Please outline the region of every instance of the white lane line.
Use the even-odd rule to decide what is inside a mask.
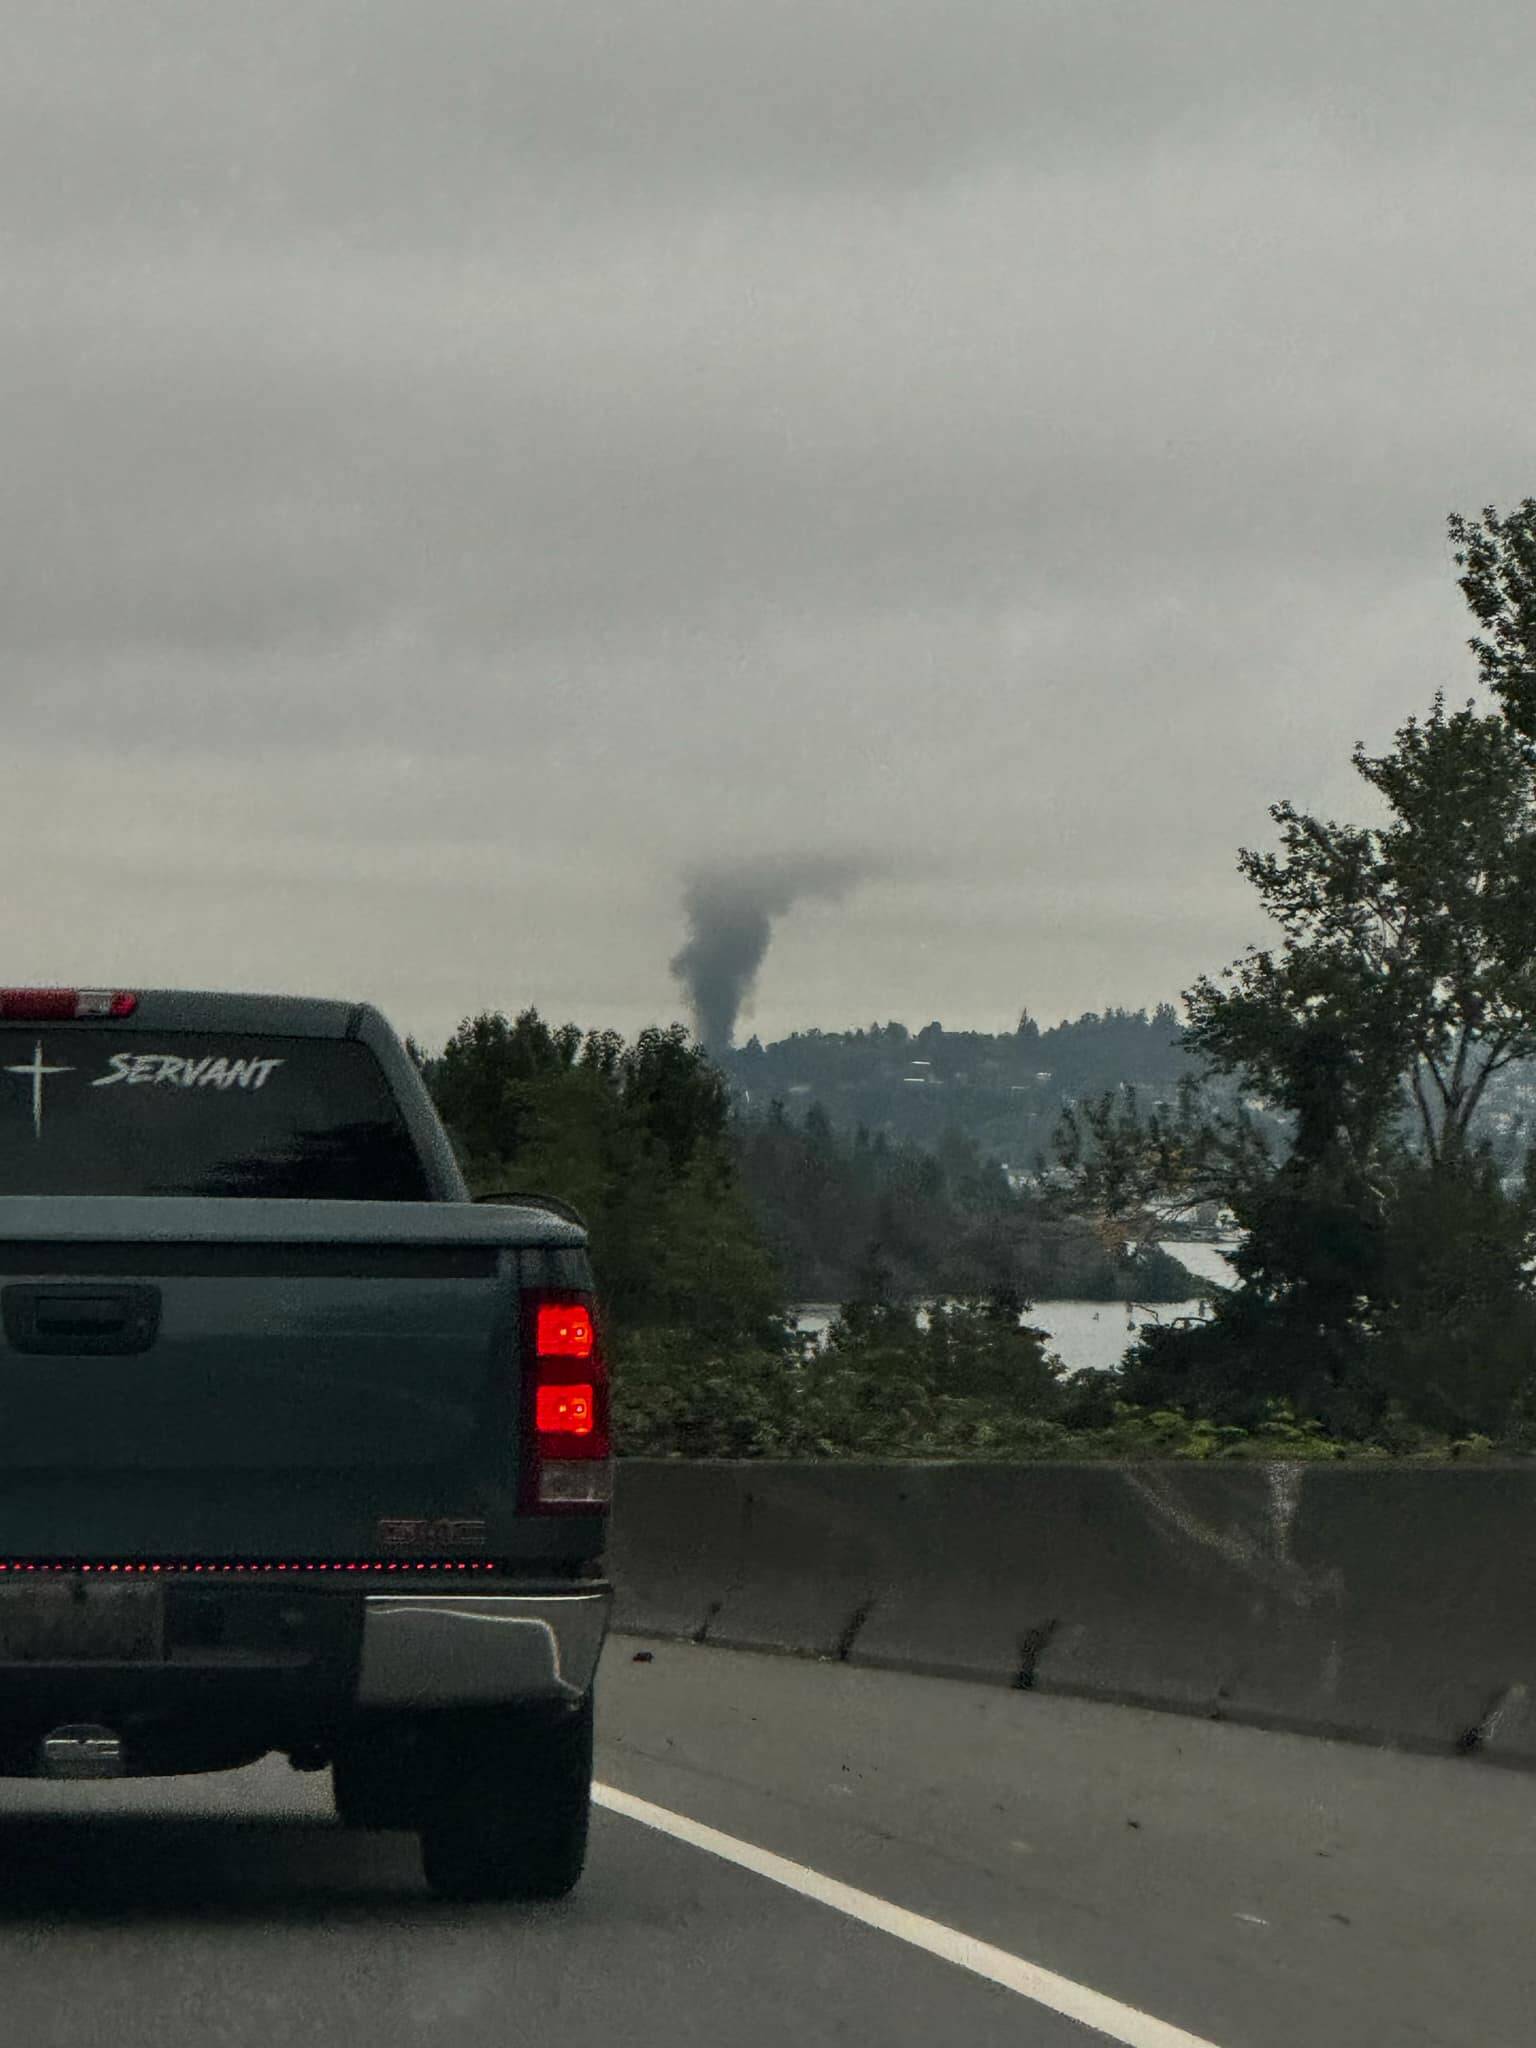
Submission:
[[[687,1817],[599,1782],[593,1786],[593,1802],[752,1872],[1014,1992],[1047,2009],[1089,2027],[1126,2048],[1216,2048],[1214,2044],[1008,1952]]]

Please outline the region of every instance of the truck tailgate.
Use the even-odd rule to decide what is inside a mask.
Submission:
[[[308,1552],[367,1552],[381,1522],[402,1517],[486,1515],[506,1526],[515,1508],[517,1405],[507,1395],[516,1371],[519,1288],[530,1276],[559,1282],[584,1268],[579,1231],[535,1210],[432,1203],[61,1197],[0,1198],[0,1555],[34,1554],[67,1528],[92,1531],[94,1548],[226,1552],[295,1544]]]

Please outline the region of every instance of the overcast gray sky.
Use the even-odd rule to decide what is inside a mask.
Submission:
[[[691,868],[796,855],[857,864],[868,879],[781,919],[743,1031],[901,1019],[986,1029],[1165,999],[1273,935],[1235,866],[1239,845],[1272,845],[1276,798],[1372,823],[1349,748],[1383,749],[1406,715],[1476,694],[1444,518],[1536,493],[1531,367],[1536,293],[1536,14],[1517,4],[1295,0],[1288,7],[966,0],[9,0],[0,13],[0,403],[4,409],[3,979],[266,988],[369,997],[428,1042],[487,1005],[631,1029],[683,1013],[670,972]]]

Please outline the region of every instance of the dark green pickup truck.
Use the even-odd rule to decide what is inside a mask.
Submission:
[[[344,1824],[417,1830],[430,1886],[452,1897],[554,1896],[575,1884],[584,1858],[591,1783],[592,1685],[612,1597],[602,1567],[612,1476],[606,1377],[583,1228],[537,1196],[473,1205],[415,1064],[371,1007],[306,999],[158,991],[4,990],[0,1002],[0,1774],[100,1777],[227,1769],[277,1749],[302,1769],[330,1768]]]

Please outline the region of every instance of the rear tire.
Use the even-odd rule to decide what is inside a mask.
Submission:
[[[459,1901],[559,1898],[570,1892],[583,1872],[588,1835],[593,1759],[593,1696],[590,1690],[575,1710],[555,1721],[510,1708],[459,1717],[433,1761],[433,1781],[419,1827],[423,1866],[429,1888],[437,1897]]]

